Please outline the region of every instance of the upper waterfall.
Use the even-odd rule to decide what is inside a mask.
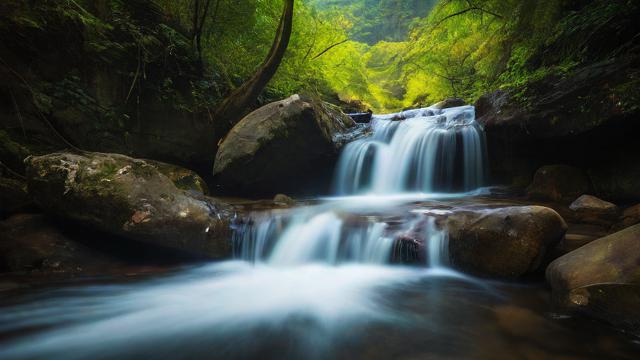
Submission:
[[[432,107],[410,110],[394,114],[373,116],[371,125],[372,135],[347,144],[337,166],[334,186],[336,194],[345,195],[365,193],[388,194],[410,192],[428,193],[439,192],[456,192],[473,190],[483,185],[485,177],[486,149],[484,133],[482,127],[475,120],[475,109],[472,105],[442,109]]]

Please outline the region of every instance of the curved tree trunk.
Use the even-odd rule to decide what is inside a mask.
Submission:
[[[229,95],[216,110],[214,114],[214,120],[216,123],[217,133],[220,138],[224,137],[233,126],[243,117],[247,114],[250,107],[257,99],[260,94],[276,72],[286,51],[291,36],[294,4],[294,0],[285,0],[284,8],[276,34],[271,49],[263,62],[254,75]]]

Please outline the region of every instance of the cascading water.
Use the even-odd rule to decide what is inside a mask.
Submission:
[[[390,217],[394,202],[382,205],[374,199],[372,203],[362,198],[358,200],[348,198],[334,201],[328,204],[298,208],[292,213],[258,214],[247,223],[237,228],[234,237],[235,256],[241,259],[272,266],[292,266],[313,263],[323,263],[329,265],[338,265],[351,263],[384,265],[394,260],[398,262],[406,260],[420,261],[434,267],[440,267],[447,262],[446,231],[437,227],[434,218],[426,214],[413,214],[407,215],[401,212]],[[415,254],[416,249],[406,249],[401,239],[405,234],[414,234],[415,237],[427,242],[424,254]],[[386,219],[381,213],[386,213]]]
[[[0,332],[26,334],[0,348],[0,359],[38,358],[67,359],[162,357],[179,358],[211,357],[218,358],[274,357],[283,358],[326,358],[341,344],[360,341],[355,330],[384,324],[402,327],[409,323],[402,311],[385,301],[381,293],[390,296],[428,279],[467,279],[448,269],[447,232],[438,226],[434,215],[404,207],[408,199],[389,196],[398,193],[470,190],[482,185],[484,174],[484,142],[481,127],[475,122],[473,106],[441,110],[430,108],[373,118],[373,136],[353,142],[346,147],[339,163],[336,182],[338,196],[371,192],[367,196],[350,196],[327,200],[317,205],[255,214],[235,228],[233,242],[236,261],[223,262],[185,271],[175,276],[141,284],[114,286],[95,286],[7,309],[0,313]],[[428,265],[428,269],[387,266],[391,262],[408,262]],[[430,300],[437,308],[438,297],[430,284]],[[407,119],[402,121],[391,120],[399,116]]]
[[[334,186],[337,193],[343,195],[366,193],[383,194],[413,192],[427,193],[440,192],[465,191],[476,189],[484,184],[486,155],[484,134],[481,127],[475,120],[475,109],[471,105],[444,109],[438,109],[433,107],[408,111],[396,114],[374,116],[372,120],[372,136],[352,142],[346,146],[339,162]]]

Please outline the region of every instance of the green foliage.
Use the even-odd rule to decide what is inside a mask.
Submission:
[[[613,54],[607,40],[596,41],[604,29],[613,28],[608,33],[615,33],[619,18],[638,5],[633,1],[505,0],[297,0],[291,42],[280,68],[259,101],[270,102],[299,92],[344,102],[360,102],[378,112],[428,105],[448,97],[461,97],[471,102],[484,93],[500,88],[518,88],[525,99],[528,87],[544,78],[566,76],[586,61],[592,61]],[[0,7],[25,34],[50,32],[53,24],[68,24],[57,31],[76,31],[80,49],[72,50],[83,59],[73,64],[77,69],[64,74],[39,90],[36,99],[43,109],[51,110],[61,101],[93,114],[100,113],[108,120],[120,121],[133,113],[132,107],[140,101],[158,101],[188,112],[209,111],[254,73],[270,49],[282,9],[282,0],[210,0],[202,32],[202,64],[194,42],[194,11],[202,15],[207,0],[75,0],[36,2],[31,8],[12,0]],[[106,109],[100,98],[100,92],[83,91],[82,66],[108,67],[122,93],[122,104]],[[603,44],[593,49],[594,43]]]

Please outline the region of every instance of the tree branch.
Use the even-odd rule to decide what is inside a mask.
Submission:
[[[318,58],[324,54],[329,51],[333,48],[342,44],[350,40],[348,38],[333,44],[326,48],[322,51],[313,57],[312,60],[314,60]]]
[[[291,35],[293,22],[294,0],[285,0],[282,14],[278,28],[271,48],[264,61],[256,71],[254,75],[233,91],[221,104],[215,112],[214,118],[217,124],[217,132],[216,137],[221,138],[243,117],[248,113],[251,106],[256,100],[267,84],[275,74],[283,58],[289,43]]]

